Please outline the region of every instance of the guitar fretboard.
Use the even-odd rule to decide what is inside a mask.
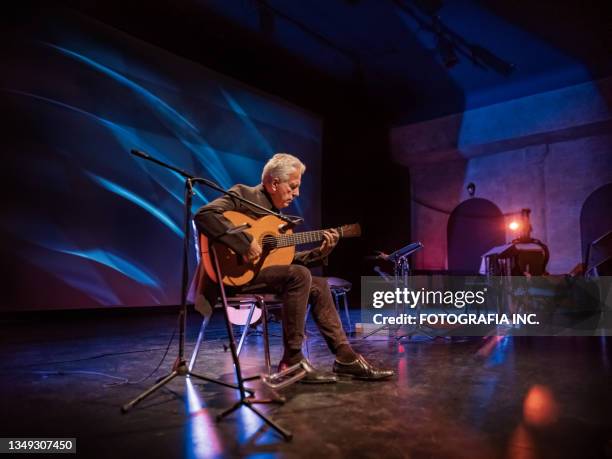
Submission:
[[[272,245],[276,248],[279,248],[321,241],[324,239],[323,234],[325,230],[317,230],[311,231],[290,234],[285,234],[274,237],[275,236],[267,236],[263,238],[264,245]],[[334,228],[339,232],[342,236],[342,232],[341,228]]]

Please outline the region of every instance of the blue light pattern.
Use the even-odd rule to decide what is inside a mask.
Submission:
[[[5,172],[16,177],[28,171],[27,183],[9,191],[19,198],[11,200],[0,224],[18,244],[4,243],[15,263],[31,264],[48,273],[60,283],[46,286],[56,292],[42,307],[78,307],[78,293],[87,295],[97,305],[130,305],[177,304],[179,295],[184,185],[183,176],[128,154],[134,147],[196,175],[210,179],[227,188],[236,183],[257,184],[263,163],[276,151],[294,152],[316,171],[320,157],[320,122],[310,115],[214,75],[195,64],[178,59],[113,30],[89,23],[87,18],[63,18],[62,28],[38,30],[15,40],[20,59],[7,63],[12,71],[6,74],[0,93],[9,104],[7,111],[23,117],[23,134],[16,131],[3,139],[8,157],[15,158]],[[307,210],[307,221],[316,228],[319,224],[319,203],[309,202],[309,191],[303,190],[301,199]],[[207,188],[195,188],[193,211],[216,197],[217,193]],[[12,293],[28,303],[28,292],[19,291]],[[292,212],[304,216],[297,202]],[[196,253],[190,253],[192,270]],[[39,280],[33,272],[32,286]],[[79,31],[89,30],[87,38]]]

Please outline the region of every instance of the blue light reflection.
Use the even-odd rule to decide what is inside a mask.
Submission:
[[[188,422],[186,429],[185,449],[187,459],[201,459],[218,458],[223,456],[223,449],[217,435],[217,431],[208,409],[204,407],[201,400],[197,389],[193,384],[190,378],[186,378],[186,402],[188,413]]]
[[[152,215],[170,229],[178,236],[181,238],[183,237],[183,232],[168,216],[153,205],[144,199],[132,192],[111,181],[86,171],[86,173],[89,177],[106,189],[126,199],[142,208]]]
[[[221,89],[221,92],[232,109],[240,118],[246,127],[248,132],[252,134],[255,138],[258,146],[269,156],[272,156],[275,152],[265,137],[260,132],[244,109],[228,91]]]
[[[111,252],[99,249],[81,250],[58,249],[60,252],[73,255],[94,261],[109,267],[140,283],[150,286],[161,288],[159,281],[134,264]]]
[[[160,115],[160,119],[172,130],[177,139],[191,150],[214,179],[226,188],[233,184],[228,173],[214,148],[201,136],[197,128],[181,114],[167,103],[142,86],[110,68],[79,53],[51,43],[44,43],[45,45],[57,50],[64,54],[92,67],[132,90],[141,97]]]

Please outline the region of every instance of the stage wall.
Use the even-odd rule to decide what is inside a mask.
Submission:
[[[262,165],[276,151],[296,153],[308,166],[298,204],[286,211],[306,218],[304,230],[320,226],[320,198],[321,124],[318,118],[291,105],[212,72],[196,64],[69,11],[42,12],[36,17],[25,16],[7,30],[2,42],[0,88],[4,133],[0,138],[4,165],[0,168],[3,202],[0,247],[3,272],[2,310],[167,305],[179,303],[181,257],[183,182],[180,176],[128,154],[134,147],[227,188],[235,183],[258,184]],[[217,196],[216,192],[200,188],[194,197],[194,210]],[[196,255],[192,252],[190,262],[192,271]]]
[[[593,193],[612,182],[612,78],[606,78],[424,122],[395,128],[391,132],[391,147],[396,162],[409,168],[412,188],[412,236],[426,245],[415,257],[415,267],[434,270],[449,270],[447,242],[449,217],[458,206],[471,199],[466,188],[470,182],[476,185],[475,198],[487,199],[504,214],[503,225],[499,228],[508,242],[517,237],[506,225],[517,218],[523,208],[531,209],[532,236],[544,242],[550,249],[549,273],[566,274],[584,259],[581,223],[583,206]],[[593,233],[599,236],[610,230],[605,218],[589,222],[598,228]],[[601,208],[595,213],[604,217],[610,209]]]

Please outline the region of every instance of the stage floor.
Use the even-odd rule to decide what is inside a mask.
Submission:
[[[174,314],[150,311],[146,313],[78,314],[70,316],[1,320],[1,437],[76,437],[78,457],[136,457],[161,458],[250,457],[521,458],[612,458],[612,338],[519,338],[452,340],[417,340],[401,343],[380,335],[364,340],[353,338],[354,347],[371,359],[394,368],[398,374],[389,382],[346,381],[333,385],[295,385],[282,391],[289,401],[283,406],[258,406],[295,435],[293,441],[287,443],[245,407],[217,424],[213,418],[237,399],[237,392],[215,385],[179,378],[126,414],[120,414],[120,406],[143,391],[170,368],[177,348],[175,339],[167,358],[155,376],[137,384],[121,384],[148,376],[161,359],[176,322]],[[233,370],[229,352],[224,351],[225,335],[219,314],[213,319],[194,371],[232,382]],[[264,368],[262,337],[250,336],[241,358],[245,374],[256,374]],[[312,363],[330,370],[333,359],[310,322],[309,352]],[[191,353],[199,325],[197,314],[189,314],[187,349]],[[275,362],[280,354],[280,338],[274,337],[272,351]]]

